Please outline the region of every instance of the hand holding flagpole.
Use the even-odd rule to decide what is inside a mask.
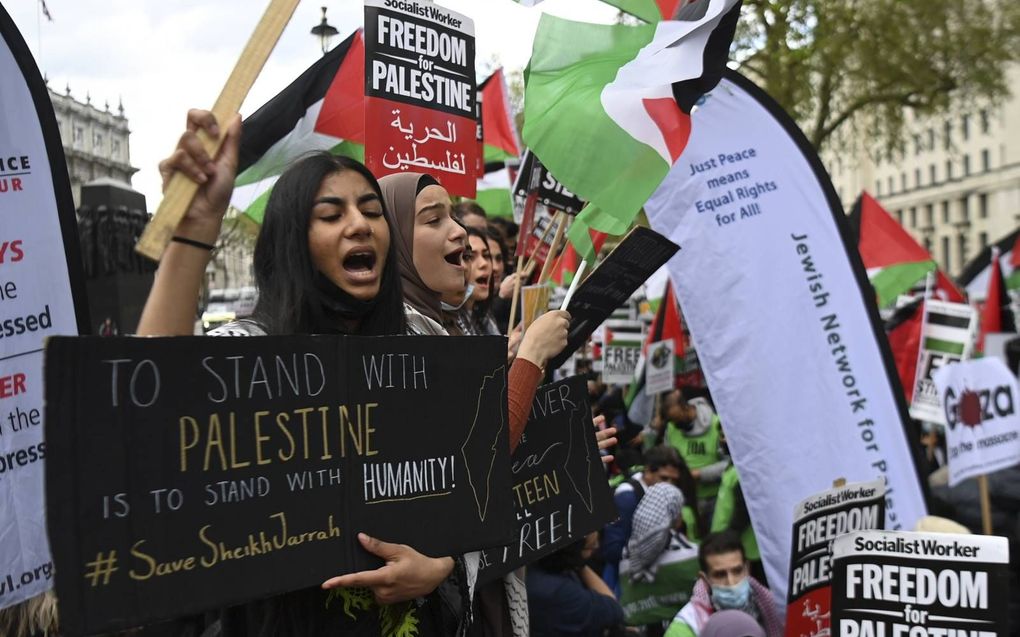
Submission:
[[[266,10],[245,47],[211,111],[221,124],[229,122],[238,111],[296,8],[299,0],[272,0]],[[141,254],[158,261],[161,257],[199,188],[199,184],[189,178],[182,172],[177,172],[170,180],[158,209],[146,227],[135,249]],[[215,140],[199,129],[198,136],[210,158],[215,156],[224,138],[222,134]]]

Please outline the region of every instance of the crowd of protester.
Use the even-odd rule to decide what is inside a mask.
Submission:
[[[380,569],[335,577],[315,587],[141,630],[138,634],[216,637],[220,636],[379,635],[387,608],[414,618],[415,635],[461,635],[511,637],[558,635],[602,635],[776,637],[782,635],[781,611],[769,592],[738,473],[728,453],[724,427],[705,388],[681,388],[659,396],[650,422],[637,424],[628,417],[623,388],[602,383],[597,374],[589,373],[589,396],[595,422],[607,424],[598,433],[619,518],[602,529],[493,583],[477,586],[479,554],[433,558],[407,546],[359,535],[363,547],[386,561]],[[212,330],[211,336],[256,336],[270,334],[443,335],[506,335],[516,277],[511,259],[518,229],[510,220],[489,217],[476,203],[456,203],[432,176],[409,173],[377,179],[358,161],[319,152],[302,158],[280,176],[269,199],[253,259],[259,299],[252,315]],[[240,121],[224,122],[225,144],[215,158],[207,155],[196,138],[200,129],[215,135],[217,123],[208,111],[191,111],[176,152],[159,165],[165,182],[179,171],[200,184],[199,191],[163,258],[139,326],[139,335],[193,334],[199,292],[212,245],[216,244],[236,175]],[[519,327],[510,333],[508,391],[511,450],[519,443],[537,386],[546,378],[545,365],[566,346],[569,314],[550,310],[522,333]],[[929,429],[923,437],[934,469],[930,485],[941,514],[977,531],[981,528],[976,496],[966,486],[949,489],[944,479],[944,441]],[[998,528],[1017,534],[1020,475],[1016,469],[992,476]],[[353,613],[344,611],[343,597],[354,589],[368,591],[375,605]]]

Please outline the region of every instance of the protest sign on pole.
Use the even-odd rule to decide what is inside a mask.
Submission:
[[[255,338],[51,338],[46,351],[47,507],[63,633],[103,633],[317,585],[335,575],[382,566],[382,561],[364,550],[356,538],[359,531],[390,543],[407,544],[429,556],[454,555],[511,542],[514,527],[506,397],[506,344],[501,337],[474,337],[460,344],[453,337],[387,337],[278,336]]]
[[[534,170],[539,170],[541,174],[538,191],[540,202],[547,207],[562,211],[575,216],[584,206],[584,201],[561,184],[538,159],[531,150],[527,148],[521,161],[521,169],[513,185],[513,195],[519,197],[526,197],[528,193],[528,176]]]
[[[1006,537],[947,534],[866,531],[841,536],[833,542],[832,635],[843,637],[943,637],[955,635],[973,637],[1007,637],[1009,620],[1009,545]]]
[[[632,229],[616,247],[585,279],[577,288],[567,309],[571,315],[567,346],[548,365],[548,369],[556,369],[570,357],[606,319],[628,302],[632,294],[646,281],[648,277],[669,260],[680,248],[674,243],[653,230],[639,226]]]
[[[375,175],[380,176],[408,171],[429,174],[437,179],[450,194],[475,198],[479,147],[477,137],[474,24],[470,18],[425,0],[365,0],[366,88],[366,164]]]
[[[670,339],[649,344],[645,368],[645,393],[650,396],[654,396],[660,393],[673,390],[675,381],[675,342]]]
[[[669,263],[670,274],[737,468],[770,585],[779,598],[787,597],[792,517],[797,502],[829,486],[836,475],[858,482],[881,477],[886,481],[886,523],[889,528],[909,528],[926,512],[924,496],[905,423],[910,420],[871,288],[838,197],[816,153],[791,118],[768,96],[739,73],[729,70],[718,87],[704,97],[694,113],[688,145],[661,186],[645,205],[651,226],[683,248]]]
[[[513,499],[516,516],[515,541],[505,546],[482,551],[479,581],[489,581],[535,561],[571,543],[583,540],[586,534],[599,530],[617,516],[612,493],[605,479],[589,407],[586,380],[582,375],[539,387],[534,399],[528,424],[512,459]]]
[[[47,451],[43,433],[43,342],[49,335],[86,333],[89,329],[84,281],[74,206],[59,132],[47,89],[27,46],[4,8],[0,8],[0,169],[0,331],[0,539],[0,610],[52,588],[53,570],[45,527],[44,470]]]
[[[977,311],[967,304],[943,302],[929,299],[925,303],[925,307],[912,401],[910,407],[911,418],[946,425],[943,409],[933,379],[934,374],[943,367],[970,358],[977,327]]]
[[[994,358],[983,358],[977,360],[965,361],[939,369],[934,376],[946,425],[945,432],[950,487],[954,486],[969,478],[985,475],[1020,463],[1020,390],[1017,379],[1000,359]]]
[[[872,482],[848,484],[822,492],[800,502],[795,510],[791,552],[790,583],[787,599],[786,626],[791,635],[824,635],[830,627],[831,593],[831,543],[837,536],[856,531],[880,529],[884,527],[885,501],[885,485],[882,480]]]
[[[603,336],[602,361],[603,361],[602,380],[607,383],[616,384],[626,384],[634,381],[635,377],[645,364],[642,348],[645,338],[645,323],[638,319],[614,319],[607,320],[604,324],[605,328]]]

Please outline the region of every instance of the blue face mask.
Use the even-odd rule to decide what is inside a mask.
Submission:
[[[719,610],[732,609],[743,609],[749,606],[751,591],[749,577],[745,577],[741,582],[733,587],[713,585],[711,591],[711,598],[714,606]]]

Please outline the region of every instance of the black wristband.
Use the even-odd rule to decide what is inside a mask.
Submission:
[[[215,246],[185,237],[175,235],[172,237],[172,241],[188,245],[211,252],[215,250]]]

